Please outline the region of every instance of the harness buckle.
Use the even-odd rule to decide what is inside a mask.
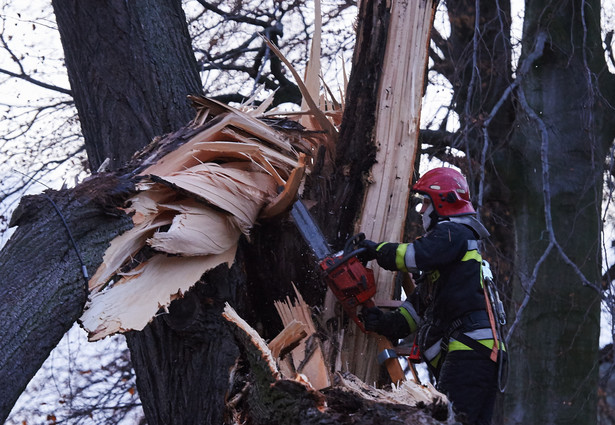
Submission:
[[[450,339],[450,336],[446,336],[441,339],[440,346],[441,354],[443,355],[447,353],[448,351],[448,347]]]
[[[393,349],[386,349],[382,351],[377,355],[377,357],[378,363],[381,364],[385,363],[387,360],[398,357],[397,352]]]

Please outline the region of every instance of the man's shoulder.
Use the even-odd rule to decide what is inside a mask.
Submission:
[[[432,229],[421,238],[428,244],[436,244],[441,247],[443,244],[447,246],[458,246],[465,245],[467,240],[475,239],[474,231],[462,224],[449,221],[440,221]]]
[[[448,220],[444,220],[439,222],[435,225],[433,230],[442,231],[453,231],[461,233],[472,233],[471,229],[467,226],[461,223]]]
[[[477,239],[480,237],[477,231],[476,231],[468,224],[458,221],[445,220],[437,223],[433,230],[440,232],[445,232],[468,240],[473,239]]]

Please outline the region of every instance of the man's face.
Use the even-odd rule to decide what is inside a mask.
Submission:
[[[429,197],[427,196],[423,196],[422,205],[421,203],[421,208],[419,211],[420,215],[424,214],[427,209],[431,203],[431,201]]]

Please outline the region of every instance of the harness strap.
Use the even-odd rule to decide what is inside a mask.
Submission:
[[[475,351],[483,354],[489,357],[492,350],[487,346],[465,334],[459,331],[457,331],[450,336],[455,340],[465,345]],[[493,344],[495,347],[496,343],[494,340]]]
[[[487,291],[486,285],[484,285],[482,277],[482,267],[481,269],[481,284],[483,288],[487,310],[489,316],[490,326],[493,334],[494,344],[490,354],[490,358],[493,362],[497,362],[498,358],[498,352],[500,343],[498,339],[498,333],[496,329],[496,324],[494,315],[492,307]]]
[[[468,240],[467,242],[468,250],[462,261],[466,261],[470,259],[474,259],[478,261],[480,269],[480,283],[484,294],[486,307],[493,336],[494,344],[489,357],[492,361],[497,362],[498,358],[498,352],[500,343],[498,339],[498,333],[496,329],[496,324],[495,317],[489,297],[486,286],[483,281],[482,260],[480,253],[478,253],[478,242],[475,240]]]

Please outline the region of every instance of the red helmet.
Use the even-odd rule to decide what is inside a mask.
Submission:
[[[440,217],[456,216],[476,213],[473,207],[470,198],[469,188],[465,177],[460,173],[452,168],[440,167],[431,170],[424,174],[413,186],[412,190],[421,194],[429,196],[435,211]]]

